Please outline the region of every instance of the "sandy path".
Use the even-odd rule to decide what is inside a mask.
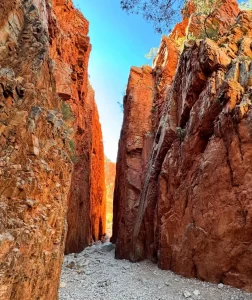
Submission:
[[[147,261],[133,264],[125,260],[114,260],[114,250],[109,251],[112,245],[103,244],[90,247],[86,249],[81,253],[77,255],[69,255],[65,257],[62,271],[61,284],[59,295],[59,300],[74,300],[95,299],[99,300],[103,299],[110,300],[126,299],[153,300],[159,299],[166,300],[182,300],[186,299],[213,300],[252,300],[252,295],[227,286],[220,286],[181,277],[169,271],[163,271],[157,268],[157,265]]]

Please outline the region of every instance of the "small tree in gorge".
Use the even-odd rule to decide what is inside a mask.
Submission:
[[[184,8],[184,12],[186,13],[187,6],[190,1],[188,0],[121,0],[121,5],[122,9],[129,13],[137,14],[141,13],[146,20],[153,23],[155,30],[159,33],[163,33],[169,31],[172,24],[178,18],[180,11]],[[193,0],[196,9],[195,13],[198,15],[205,15],[206,17],[203,22],[204,22],[204,28],[206,36],[209,37],[207,30],[207,21],[213,16],[215,11],[218,9],[222,2],[222,0]]]
[[[195,5],[195,10],[196,15],[201,16],[205,16],[204,20],[203,21],[205,36],[209,38],[212,38],[209,33],[207,24],[208,20],[214,17],[214,15],[218,9],[221,5],[223,1],[221,0],[193,0],[193,1]],[[213,28],[212,25],[210,29],[213,31],[214,29],[217,34],[218,32],[218,26],[217,28]]]
[[[158,48],[151,48],[149,52],[146,54],[145,55],[146,60],[147,59],[151,59],[152,60],[156,57],[158,52]]]
[[[242,10],[252,10],[252,0],[248,0],[246,1],[241,3],[239,6]]]
[[[185,0],[121,0],[120,2],[122,9],[129,13],[137,14],[141,13],[145,19],[149,22],[153,23],[156,33],[163,33],[169,31],[171,24],[179,15],[180,10],[182,9],[185,3]]]

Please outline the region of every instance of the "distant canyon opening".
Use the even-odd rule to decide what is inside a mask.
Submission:
[[[104,160],[105,168],[105,178],[106,198],[106,233],[108,237],[112,237],[113,214],[113,200],[114,190],[116,171],[116,163],[115,163],[110,160],[105,156],[105,162]]]

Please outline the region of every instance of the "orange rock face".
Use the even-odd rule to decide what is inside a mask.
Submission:
[[[66,142],[69,143],[72,152],[71,157],[74,164],[71,187],[68,203],[68,230],[65,253],[80,252],[94,240],[100,239],[105,232],[106,227],[105,206],[105,189],[104,166],[102,136],[97,109],[94,99],[94,93],[88,82],[88,64],[91,47],[90,41],[88,35],[88,21],[84,18],[80,12],[74,9],[71,1],[60,0],[55,0],[53,5],[52,16],[49,20],[51,36],[51,55],[55,62],[56,82],[56,90],[58,94],[62,99],[66,113],[67,125],[65,129],[66,135]]]
[[[128,196],[131,192],[131,187],[122,182],[119,186],[120,174],[116,176],[116,185],[114,202],[119,213],[126,207],[135,208],[127,210],[123,217],[115,219],[116,257],[130,259],[134,261],[146,258],[156,261],[162,269],[170,269],[182,275],[218,283],[222,282],[237,287],[252,291],[252,250],[252,216],[250,178],[252,174],[251,102],[252,98],[251,88],[252,52],[251,46],[252,38],[252,12],[239,12],[236,1],[225,1],[215,17],[219,20],[223,35],[215,37],[215,41],[208,39],[191,40],[186,42],[171,83],[161,83],[169,87],[165,103],[153,144],[147,170],[138,172],[134,182],[141,182],[138,194],[133,200]],[[119,150],[118,163],[127,167],[127,142],[122,134]],[[126,115],[135,113],[126,109],[122,133],[127,132],[127,127],[137,131],[138,123]],[[193,17],[188,24],[188,28],[192,28]],[[125,178],[129,178],[129,173],[125,167]],[[159,56],[155,61],[163,61]]]
[[[89,85],[87,72],[89,53],[91,48],[88,36],[88,23],[78,11],[74,10],[71,1],[46,1],[42,0],[12,1],[2,0],[0,6],[0,172],[0,300],[42,299],[56,299],[67,228],[67,205],[69,201],[69,229],[68,247],[77,245],[71,241],[73,231],[79,251],[92,239],[97,239],[105,230],[104,171],[102,136],[93,90]],[[74,217],[70,214],[75,208]]]
[[[88,245],[93,241],[99,240],[106,230],[106,212],[105,189],[104,164],[104,160],[102,136],[97,109],[94,99],[94,93],[90,85],[88,86],[87,95],[84,102],[82,111],[84,123],[82,125],[82,132],[79,138],[77,134],[76,143],[75,162],[70,193],[69,196],[67,222],[68,220],[68,230],[65,253],[74,253],[82,251]]]
[[[152,118],[153,126],[156,130],[160,121],[165,105],[166,99],[170,89],[176,69],[178,62],[180,52],[176,43],[173,37],[167,37],[163,36],[162,39],[157,56],[154,61],[153,75],[153,79],[155,83],[155,96],[153,102]],[[183,23],[182,26],[177,26],[174,35],[178,36],[182,34],[185,35],[185,27]],[[188,22],[186,20],[186,25]]]
[[[56,299],[65,239],[66,225],[67,195],[69,190],[72,165],[67,147],[64,142],[63,118],[61,108],[61,99],[57,96],[53,66],[49,51],[49,39],[47,21],[44,17],[47,13],[46,8],[42,5],[38,10],[37,3],[28,0],[23,4],[19,1],[1,1],[0,39],[1,43],[0,54],[0,163],[0,299]]]
[[[112,230],[113,210],[113,200],[114,188],[116,172],[116,164],[111,161],[105,156],[105,175],[106,195],[106,222],[107,224],[106,233],[110,238],[112,234]]]

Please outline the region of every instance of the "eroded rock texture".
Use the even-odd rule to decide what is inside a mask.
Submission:
[[[116,257],[130,259],[134,261],[147,258],[157,261],[161,268],[172,270],[184,276],[193,277],[213,282],[221,282],[252,291],[252,205],[250,181],[252,174],[252,130],[251,124],[252,112],[251,106],[252,94],[252,12],[239,12],[236,1],[225,1],[213,19],[219,21],[220,35],[209,38],[186,41],[184,48],[179,59],[172,81],[162,82],[163,91],[167,85],[168,92],[164,94],[164,104],[146,172],[138,171],[133,182],[140,182],[136,193],[131,197],[131,187],[124,182],[116,186],[114,202],[119,216],[114,222],[114,241],[116,241]],[[135,112],[126,109],[121,140],[119,146],[118,165],[124,165],[125,178],[130,178],[130,166],[127,160],[127,142],[124,138],[130,127],[137,131],[138,123],[128,117]],[[187,22],[187,33],[191,32],[198,36],[195,18],[191,17]],[[165,51],[161,51],[156,60],[162,62]],[[124,217],[120,211],[130,207]],[[156,91],[159,86],[154,75]],[[121,180],[117,173],[117,184]],[[139,157],[145,148],[139,150]],[[135,98],[136,103],[142,101]],[[163,41],[160,49],[163,50]]]
[[[116,168],[116,175],[113,212],[113,232],[112,241],[117,243],[117,257],[125,257],[131,250],[131,246],[130,242],[133,232],[132,232],[137,210],[139,203],[139,196],[142,184],[141,174],[144,174],[151,150],[153,140],[152,121],[151,114],[153,102],[154,82],[152,74],[152,69],[148,67],[139,68],[133,67],[130,72],[129,80],[125,97],[124,98],[124,118],[119,145],[119,149]]]
[[[78,203],[75,217],[83,231],[76,231],[76,239],[86,239],[97,238],[103,230],[105,217],[103,194],[104,184],[102,136],[93,92],[87,81],[88,54],[91,49],[87,35],[88,23],[73,7],[71,1],[19,0],[11,1],[3,0],[0,4],[0,299],[57,299],[57,292],[65,241],[67,204],[69,200],[70,212],[73,206]],[[73,195],[73,187],[78,184],[82,186],[80,191]],[[81,168],[90,173],[78,177]],[[89,208],[85,211],[80,209],[81,204]],[[82,222],[81,215],[86,216],[87,221]],[[74,176],[70,180],[74,163]]]
[[[102,137],[101,128],[97,108],[94,99],[94,92],[89,84],[87,91],[87,95],[83,104],[83,122],[82,126],[78,128],[76,139],[76,146],[74,170],[72,178],[71,190],[69,195],[68,210],[68,230],[65,253],[75,253],[80,252],[93,241],[100,240],[106,231],[106,209],[105,186],[104,163],[104,159]]]
[[[71,1],[59,0],[53,2],[51,18],[49,18],[49,28],[51,35],[51,55],[55,62],[56,86],[57,93],[63,99],[63,108],[64,114],[67,124],[65,131],[71,152],[71,158],[74,163],[74,168],[72,176],[71,190],[69,195],[68,208],[68,231],[66,243],[66,253],[79,252],[83,250],[86,246],[94,240],[100,239],[105,232],[106,222],[104,162],[102,135],[97,108],[94,99],[94,93],[88,81],[88,64],[91,47],[90,40],[88,36],[88,22],[79,11],[74,9]]]
[[[0,299],[57,299],[57,289],[64,248],[66,225],[65,219],[67,204],[67,196],[70,184],[70,177],[72,166],[63,137],[63,124],[61,108],[61,100],[57,95],[52,60],[49,53],[49,38],[45,3],[41,2],[41,8],[37,9],[39,3],[31,1],[1,1],[0,52],[0,146],[1,150],[0,167],[0,264]],[[55,122],[50,122],[53,113]]]

